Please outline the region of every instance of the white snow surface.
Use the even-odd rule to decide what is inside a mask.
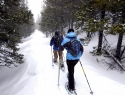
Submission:
[[[49,44],[51,38],[46,38],[46,37],[41,31],[35,30],[33,34],[30,36],[26,38],[22,39],[22,43],[19,44],[20,49],[19,53],[25,54],[24,55],[24,63],[20,65],[18,65],[18,67],[9,68],[5,67],[4,68],[0,68],[0,95],[68,95],[65,89],[65,82],[67,82],[67,76],[66,78],[67,71],[67,67],[66,63],[64,63],[66,68],[65,72],[60,71],[59,86],[57,85],[58,83],[58,65],[56,65],[52,66],[52,55],[51,48]],[[77,95],[91,95],[90,92],[91,92],[87,82],[88,79],[88,81],[93,92],[93,95],[125,95],[125,72],[121,73],[115,70],[107,70],[108,67],[107,67],[102,64],[96,62],[96,58],[92,56],[89,52],[92,50],[92,46],[96,46],[98,41],[98,37],[94,37],[93,39],[88,46],[84,46],[84,51],[83,55],[80,59],[86,75],[87,76],[87,81],[84,74],[81,66],[79,62],[78,63],[75,67],[75,71],[74,75],[76,83],[75,89],[76,88]],[[64,51],[64,58],[65,60],[66,51]]]

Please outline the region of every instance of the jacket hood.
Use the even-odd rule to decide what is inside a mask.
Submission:
[[[76,33],[74,32],[70,32],[66,34],[67,39],[68,38],[72,37],[76,37]]]

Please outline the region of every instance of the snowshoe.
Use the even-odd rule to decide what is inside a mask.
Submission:
[[[54,61],[54,63],[57,63],[57,61]]]
[[[57,65],[57,61],[53,60],[55,61],[53,61],[55,65]]]
[[[63,72],[65,71],[65,67],[63,63],[62,64],[61,62],[60,67]]]
[[[77,95],[76,91],[71,89],[69,89],[68,82],[65,83],[65,88],[68,94],[71,95]]]

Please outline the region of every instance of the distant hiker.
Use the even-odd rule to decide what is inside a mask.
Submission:
[[[59,31],[55,31],[55,35],[51,38],[50,42],[50,46],[53,46],[54,60],[53,58],[54,63],[57,63],[58,55],[59,57],[60,66],[63,68],[64,67],[63,60],[63,51],[64,49],[61,45],[62,40],[63,42],[63,36],[59,35]]]
[[[67,50],[66,61],[68,69],[68,76],[67,74],[68,79],[68,83],[66,83],[66,87],[70,93],[75,93],[74,77],[74,68],[75,66],[78,62],[83,53],[84,49],[80,41],[77,37],[75,31],[74,33],[74,29],[69,29],[67,34],[66,35],[66,36],[62,42],[61,45]]]

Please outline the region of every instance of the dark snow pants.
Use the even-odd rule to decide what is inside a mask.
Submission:
[[[79,60],[65,60],[67,61],[68,73],[68,77],[69,89],[75,90],[73,89],[75,89],[74,80],[74,68],[76,64],[77,64]]]

